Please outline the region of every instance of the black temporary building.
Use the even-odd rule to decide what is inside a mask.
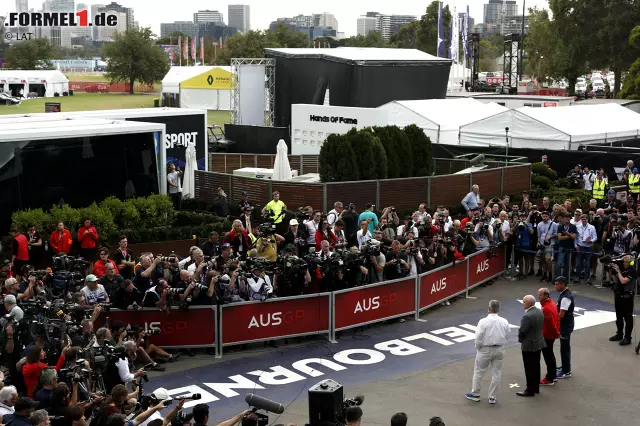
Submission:
[[[437,57],[415,49],[397,49],[341,47],[332,49],[296,48],[276,48],[264,49],[267,57],[276,59],[275,85],[275,125],[281,127],[289,126],[291,121],[291,105],[300,103],[307,104],[324,104],[325,92],[329,88],[329,104],[335,106],[364,107],[374,108],[394,100],[445,99],[451,64],[451,60]]]

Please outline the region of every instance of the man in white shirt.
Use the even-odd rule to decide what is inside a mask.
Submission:
[[[109,297],[106,291],[103,286],[97,282],[98,280],[96,276],[90,273],[85,279],[85,285],[82,289],[83,294],[87,305],[94,305],[100,303],[109,303]]]
[[[316,243],[315,236],[320,227],[320,222],[322,214],[320,211],[316,211],[311,220],[305,220],[303,223],[304,226],[306,226],[308,232],[307,245],[311,248],[315,250]]]
[[[370,223],[366,220],[362,220],[360,223],[361,228],[357,233],[357,238],[358,246],[359,250],[362,250],[364,246],[367,242],[373,238],[371,234],[368,229],[368,224]]]
[[[123,343],[126,355],[125,359],[119,358],[116,365],[120,379],[126,386],[130,384],[134,381],[136,377],[140,377],[146,374],[142,368],[134,373],[130,373],[129,362],[134,363],[136,359],[137,355],[137,346],[135,342],[131,341],[127,341]],[[128,388],[131,389],[130,385]]]
[[[583,189],[587,191],[592,191],[593,187],[593,184],[596,178],[596,174],[591,170],[587,167],[586,166],[583,170],[584,176],[584,187]]]
[[[338,201],[338,202],[334,203],[334,209],[330,211],[327,215],[327,222],[330,229],[334,228],[336,222],[338,221],[343,210],[343,205],[342,203]]]
[[[577,266],[576,273],[574,277],[574,281],[580,281],[582,276],[582,271],[584,266],[584,278],[586,284],[591,285],[590,279],[591,275],[591,260],[593,249],[593,243],[598,241],[595,227],[588,222],[589,218],[587,214],[583,214],[580,222],[576,224],[577,234],[575,241],[577,260]]]
[[[476,402],[480,402],[480,391],[482,378],[486,370],[491,366],[492,372],[492,380],[489,389],[488,400],[490,404],[495,404],[496,400],[496,396],[499,389],[503,365],[504,353],[504,347],[507,343],[507,338],[510,327],[508,321],[498,315],[500,304],[496,299],[489,302],[488,316],[479,321],[476,329],[475,340],[475,344],[477,351],[475,362],[471,393],[464,394],[466,398]]]

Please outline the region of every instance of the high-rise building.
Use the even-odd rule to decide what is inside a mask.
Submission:
[[[16,13],[20,13],[27,12],[29,11],[28,4],[28,0],[16,0]]]
[[[364,36],[371,31],[378,31],[385,40],[389,40],[392,35],[398,34],[402,26],[409,24],[417,19],[415,16],[405,15],[387,15],[376,12],[367,12],[367,14],[358,18],[357,25],[357,34]],[[375,28],[371,28],[373,24]]]
[[[223,14],[218,11],[205,10],[201,10],[193,14],[193,23],[207,23],[205,22],[224,23]]]
[[[118,12],[124,14],[125,24],[125,31],[128,29],[135,29],[134,9],[132,8],[125,7],[115,2],[113,2],[99,9],[99,12]],[[120,27],[120,15],[118,15],[118,23],[117,27]]]
[[[503,0],[489,0],[489,2],[484,5],[484,25],[500,25],[500,17],[502,16]]]
[[[515,0],[506,0],[505,3],[505,16],[510,16],[508,17],[515,16],[521,14],[521,12],[519,13],[518,5],[517,4]]]
[[[181,32],[191,37],[199,37],[199,24],[189,21],[176,21],[172,23],[160,23],[160,37],[163,38],[167,37],[171,34],[177,32]]]
[[[470,30],[470,32],[472,32],[471,29],[474,27],[475,23],[475,19],[470,16],[468,18],[468,23]],[[464,19],[464,16],[466,12],[459,12],[458,14],[460,19]]]
[[[90,8],[90,9],[91,16],[94,16],[98,14],[100,9],[104,8],[104,4],[92,4]],[[94,26],[91,28],[92,34],[92,38],[93,40],[97,40],[98,34],[98,27]]]
[[[326,12],[321,13],[323,14],[313,14],[312,16],[313,22],[312,26],[316,27],[320,27],[331,28],[337,31],[338,27],[338,22],[333,14]]]
[[[518,34],[522,33],[522,18],[523,18],[521,14],[517,14],[512,16],[508,16],[505,18],[503,34],[513,34],[518,33]],[[529,31],[529,16],[525,16],[524,23],[524,31],[526,35]]]
[[[84,45],[94,40],[95,40],[93,27],[81,27],[78,26],[74,27],[61,27],[60,31],[61,37],[61,41],[60,46],[70,48],[76,45]],[[76,12],[84,10],[88,10],[86,3],[78,3],[75,8]],[[91,16],[90,19],[94,19]]]
[[[114,27],[106,26],[102,27],[98,27],[98,36],[96,41],[106,42],[110,42],[114,41],[114,36],[116,32],[126,32],[128,28],[127,26],[128,24],[127,19],[128,17],[127,12],[121,12],[110,10],[109,13],[117,16],[117,25]]]
[[[365,16],[361,16],[357,18],[357,35],[362,36],[366,36],[369,32],[373,31],[377,31],[377,23],[378,21],[376,17]]]
[[[250,21],[250,5],[228,5],[228,24],[230,27],[234,27],[240,32],[245,32],[251,30]]]

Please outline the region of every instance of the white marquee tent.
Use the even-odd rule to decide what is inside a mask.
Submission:
[[[471,98],[458,98],[454,99],[432,99],[426,100],[392,101],[377,108],[387,110],[389,117],[389,125],[396,125],[400,127],[404,127],[411,124],[415,124],[424,130],[425,134],[430,137],[432,143],[438,143],[448,145],[459,145],[458,134],[461,126],[508,111],[508,109],[495,103],[484,103]]]
[[[179,107],[212,110],[231,110],[231,80],[232,74],[230,66],[172,66],[162,81],[162,93],[171,96],[179,96]]]
[[[505,127],[509,128],[508,136],[511,148],[542,148],[556,150],[576,150],[582,145],[612,142],[635,138],[640,135],[640,115],[618,104],[601,104],[599,105],[567,106],[552,108],[537,108],[525,107],[512,110],[462,126],[460,130],[460,144],[470,146],[505,146],[506,136]]]
[[[58,70],[0,70],[0,92],[10,93],[13,96],[19,96],[21,91],[25,99],[29,93],[37,93],[39,97],[54,97],[55,92],[62,96],[62,93],[69,90],[69,82],[63,73]]]

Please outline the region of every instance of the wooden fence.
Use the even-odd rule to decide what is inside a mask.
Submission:
[[[271,156],[248,154],[215,155],[211,164],[214,172],[195,171],[195,199],[210,201],[217,195],[217,189],[222,186],[232,203],[240,199],[241,191],[248,191],[250,200],[255,204],[263,206],[271,200],[273,191],[277,190],[289,209],[308,206],[328,212],[333,206],[334,202],[355,203],[358,209],[363,209],[366,203],[375,203],[380,209],[386,206],[395,206],[399,211],[415,209],[419,202],[426,202],[429,208],[440,205],[449,206],[457,206],[475,183],[480,186],[480,194],[485,197],[500,196],[504,194],[514,194],[530,189],[531,175],[531,164],[523,164],[505,167],[498,167],[467,174],[381,180],[327,183],[293,183],[235,176],[230,173],[235,169],[243,167],[254,167],[271,168]],[[305,156],[290,156],[291,169],[304,173],[317,173],[317,157]],[[442,160],[449,162],[461,170],[468,166],[457,164],[458,160]]]

